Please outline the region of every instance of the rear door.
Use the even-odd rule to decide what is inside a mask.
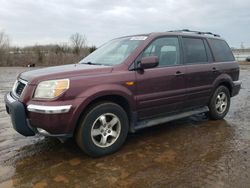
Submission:
[[[218,76],[218,72],[214,66],[212,62],[213,60],[210,49],[207,42],[205,38],[189,37],[182,37],[182,43],[184,54],[184,63],[186,66],[186,73],[185,78],[187,81],[187,97],[184,104],[184,108],[190,108],[207,105],[209,100],[210,94],[212,88],[213,82],[216,78]]]
[[[182,107],[183,101],[185,97],[186,81],[185,83],[184,75],[186,71],[184,67],[181,62],[181,51],[178,37],[163,37],[154,40],[149,46],[145,49],[140,58],[144,57],[153,56],[159,56],[159,63],[158,67],[143,70],[136,73],[137,99],[137,104],[139,119],[147,118],[159,115],[161,115],[173,112]]]

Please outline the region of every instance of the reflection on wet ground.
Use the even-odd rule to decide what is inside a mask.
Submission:
[[[179,187],[246,187],[250,186],[250,125],[250,67],[242,67],[241,78],[243,81],[243,88],[239,96],[232,99],[232,105],[229,113],[225,120],[217,121],[208,120],[204,115],[198,115],[166,124],[143,130],[129,135],[124,147],[116,153],[112,155],[100,158],[93,158],[89,157],[80,151],[72,139],[63,144],[55,139],[39,137],[33,137],[26,138],[19,135],[12,129],[9,117],[5,113],[4,105],[1,101],[0,108],[0,187],[76,187]],[[23,71],[25,68],[1,68],[0,73],[0,100],[2,101],[4,93],[9,90],[14,80],[17,73]]]

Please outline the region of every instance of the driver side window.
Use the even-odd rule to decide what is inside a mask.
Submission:
[[[159,60],[159,64],[158,67],[171,66],[172,66],[180,64],[180,51],[179,42],[177,37],[165,37],[163,38],[159,38],[153,41],[144,51],[142,55],[142,57],[157,56],[158,56]]]

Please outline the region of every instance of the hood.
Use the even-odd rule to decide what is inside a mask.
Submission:
[[[112,67],[100,65],[77,64],[69,64],[71,65],[66,65],[56,66],[38,69],[24,72],[19,75],[20,78],[29,82],[29,84],[36,84],[41,81],[46,80],[56,79],[69,78],[79,76],[84,76],[100,74],[104,74],[109,73],[112,71]]]

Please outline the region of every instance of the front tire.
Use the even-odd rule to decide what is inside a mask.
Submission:
[[[211,99],[210,98],[209,107],[209,115],[211,119],[215,120],[219,120],[224,118],[228,112],[229,111],[230,103],[230,93],[227,87],[223,86],[219,86],[215,91]]]
[[[104,102],[97,104],[90,108],[80,122],[79,127],[76,134],[76,140],[79,147],[89,155],[95,157],[107,155],[113,153],[119,149],[125,141],[128,133],[129,123],[127,115],[123,108],[117,104],[110,102]]]

